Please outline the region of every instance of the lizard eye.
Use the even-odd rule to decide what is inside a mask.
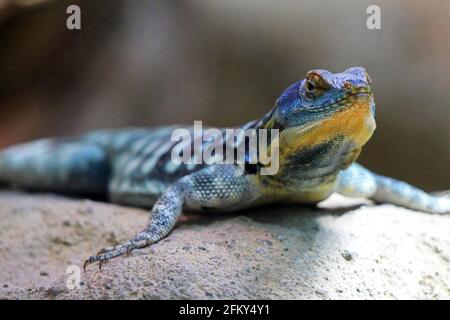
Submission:
[[[306,87],[307,91],[311,92],[312,91],[315,89],[316,89],[316,85],[312,79],[308,79],[306,85]]]
[[[305,96],[311,99],[317,98],[321,96],[328,90],[331,88],[330,83],[325,79],[321,73],[323,71],[317,70],[313,70],[308,72],[301,88],[300,89],[300,94]]]
[[[329,86],[319,75],[315,74],[308,74],[306,80],[305,85],[305,89],[306,95],[312,98],[321,96],[329,87]]]

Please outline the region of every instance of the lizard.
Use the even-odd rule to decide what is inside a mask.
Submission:
[[[389,203],[424,212],[440,214],[450,213],[450,199],[423,191],[404,182],[374,173],[355,162],[362,148],[371,137],[376,127],[375,118],[375,103],[371,80],[364,67],[352,67],[340,73],[335,73],[322,69],[308,70],[305,78],[296,82],[283,91],[271,110],[259,119],[248,122],[239,128],[270,129],[278,130],[279,168],[275,175],[260,175],[263,165],[246,163],[242,172],[236,163],[226,164],[174,164],[170,156],[176,142],[171,140],[171,132],[180,126],[148,128],[131,128],[98,130],[70,138],[46,138],[9,147],[0,152],[0,181],[5,184],[29,189],[74,194],[106,195],[110,202],[133,206],[144,207],[151,209],[147,226],[132,239],[116,246],[104,248],[84,261],[83,268],[98,262],[99,267],[114,258],[129,253],[133,250],[154,244],[169,234],[183,210],[218,211],[231,211],[273,203],[286,204],[315,204],[326,199],[334,192],[351,197],[365,197],[377,203]]]

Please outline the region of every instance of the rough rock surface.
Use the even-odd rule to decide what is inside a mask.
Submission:
[[[236,214],[185,214],[169,237],[149,248],[135,251],[128,257],[116,259],[105,265],[100,272],[96,266],[91,266],[86,273],[81,272],[81,287],[70,290],[65,283],[77,275],[65,273],[70,265],[81,266],[82,260],[102,247],[114,245],[131,237],[146,225],[147,211],[86,200],[47,195],[0,192],[0,298],[13,299],[129,299],[164,299],[179,298],[208,299],[333,299],[450,298],[450,216],[440,216],[411,211],[389,205],[374,206],[369,203],[357,202],[335,195],[317,208],[263,208]]]

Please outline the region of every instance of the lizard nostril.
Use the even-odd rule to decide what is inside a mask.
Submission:
[[[348,82],[344,82],[343,86],[345,87],[343,88],[350,88],[352,85]]]

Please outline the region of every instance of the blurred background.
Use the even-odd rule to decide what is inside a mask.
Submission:
[[[192,122],[198,119],[211,126],[233,126],[259,117],[269,110],[283,89],[304,76],[309,69],[324,68],[337,73],[355,64],[366,67],[374,83],[378,128],[361,155],[360,162],[377,172],[403,179],[429,190],[450,189],[450,127],[450,2],[442,0],[367,1],[267,0],[193,0],[189,1],[117,0],[54,1],[44,0],[0,0],[0,147],[45,136],[77,134],[87,130],[106,127],[147,126]],[[368,30],[366,26],[366,9],[371,3],[381,6],[381,30]],[[81,7],[81,30],[66,29],[67,8],[72,3]]]

